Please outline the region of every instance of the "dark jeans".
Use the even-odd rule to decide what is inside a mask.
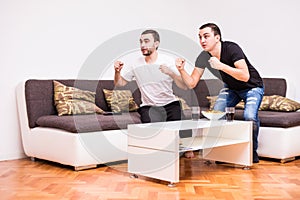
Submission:
[[[223,85],[226,87],[221,90],[215,105],[214,108],[216,110],[224,111],[226,106],[228,107],[232,107],[236,106],[242,99],[245,103],[244,114],[244,119],[247,121],[252,121],[253,123],[253,161],[258,161],[258,156],[256,151],[258,147],[258,137],[260,125],[259,117],[258,116],[258,112],[264,93],[264,88],[256,87],[258,88],[253,88],[245,90],[238,91],[229,89],[228,90],[227,85]]]
[[[138,109],[139,115],[140,113],[142,123],[159,122],[170,121],[181,120],[181,106],[179,101],[175,101],[173,102],[168,104],[164,106],[143,106]]]

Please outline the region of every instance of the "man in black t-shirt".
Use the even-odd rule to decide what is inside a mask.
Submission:
[[[220,92],[214,108],[216,110],[224,111],[226,107],[234,107],[242,100],[245,102],[244,119],[248,121],[253,121],[253,162],[258,164],[259,160],[257,153],[258,142],[257,140],[259,131],[260,123],[258,116],[258,110],[264,94],[264,88],[262,79],[257,70],[253,67],[240,47],[236,43],[227,41],[222,41],[221,36],[221,32],[218,26],[212,23],[208,23],[201,26],[199,30],[199,34],[200,44],[204,50],[200,54],[196,60],[195,67],[191,75],[190,75],[184,70],[185,60],[181,58],[176,59],[176,66],[179,71],[184,82],[190,88],[194,88],[197,84],[202,76],[206,67],[218,78],[224,82],[224,87]]]

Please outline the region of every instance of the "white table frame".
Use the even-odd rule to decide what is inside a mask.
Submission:
[[[170,187],[179,181],[179,162],[180,154],[186,151],[197,150],[202,149],[202,154],[204,159],[224,162],[242,165],[248,168],[252,165],[252,122],[248,121],[236,121],[228,122],[224,120],[211,121],[204,119],[198,120],[188,120],[164,122],[128,125],[128,172],[133,174],[134,177],[141,175],[170,182]],[[180,138],[179,132],[182,130],[191,130],[193,137]]]

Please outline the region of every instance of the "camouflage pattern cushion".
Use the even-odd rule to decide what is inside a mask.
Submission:
[[[271,104],[270,100],[271,100],[270,96],[263,96],[263,97],[259,110],[261,110],[265,111],[270,110],[270,102]]]
[[[130,90],[113,90],[103,89],[103,92],[107,103],[112,112],[118,113],[123,112],[127,112],[136,111],[139,107],[134,100],[134,99]]]
[[[219,96],[207,96],[206,98],[208,99],[209,103],[209,110],[213,110],[215,103],[218,97]],[[242,99],[236,106],[237,109],[244,109],[244,102]]]
[[[206,98],[208,99],[209,103],[209,110],[213,110],[214,106],[218,96],[207,96]]]
[[[263,97],[259,110],[265,111],[269,110],[276,111],[281,111],[289,112],[298,111],[296,110],[300,109],[300,103],[297,102],[285,97],[278,95],[274,95],[270,96],[263,96]],[[217,98],[217,96],[207,96],[208,101],[209,99],[210,105],[210,109],[213,109],[213,107]],[[244,109],[244,102],[242,101],[236,105],[236,108]]]
[[[85,90],[81,90],[77,88],[67,86],[57,81],[53,81],[54,87],[54,101],[58,114],[58,116],[66,115],[83,114],[88,114],[95,113],[102,114],[103,110],[95,105],[95,92],[93,92]]]
[[[267,96],[263,96],[263,97],[259,110],[267,110],[269,109],[269,105]],[[236,106],[236,108],[243,109],[244,109],[245,103],[242,99]]]
[[[296,111],[299,109],[300,109],[300,103],[297,102],[288,98],[282,96],[276,95],[271,95],[273,96],[268,96],[269,110],[278,111],[283,111],[287,112]]]
[[[243,100],[241,100],[236,106],[236,108],[240,109],[244,109],[244,104],[245,104]]]
[[[190,110],[191,109],[183,98],[176,96],[176,97],[179,101],[181,105],[181,109],[184,110]]]

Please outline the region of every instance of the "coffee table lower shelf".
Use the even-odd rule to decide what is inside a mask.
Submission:
[[[182,126],[172,126],[174,122],[164,122],[168,124],[161,127],[156,123],[151,126],[150,124],[146,125],[132,125],[128,126],[128,172],[134,175],[132,177],[140,175],[170,182],[169,186],[174,186],[174,184],[179,182],[179,163],[180,155],[186,151],[202,150],[203,159],[218,161],[236,164],[244,166],[248,169],[252,164],[252,122],[238,121],[227,123],[226,122],[211,126],[204,121],[206,123],[198,122],[192,129],[193,137],[179,138],[179,130],[186,130],[187,126],[184,126],[185,121],[181,121]],[[186,123],[189,125],[194,122],[187,120]]]

